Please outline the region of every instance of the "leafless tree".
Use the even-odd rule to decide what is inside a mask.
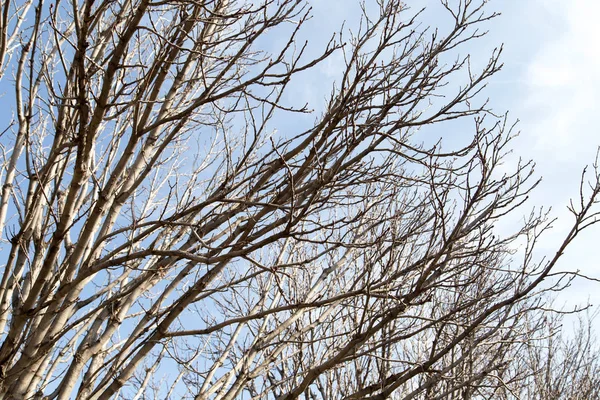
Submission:
[[[598,342],[593,329],[593,318],[598,314],[579,316],[573,330],[569,329],[569,324],[564,324],[564,315],[546,311],[542,313],[528,315],[530,336],[522,343],[520,351],[514,354],[511,360],[502,371],[497,371],[497,375],[503,380],[504,386],[494,388],[494,398],[505,399],[523,398],[538,400],[563,399],[568,400],[600,399],[600,366]]]
[[[468,54],[469,44],[483,35],[486,22],[497,15],[481,0],[440,1],[445,29],[424,28],[422,13],[397,0],[365,2],[360,24],[335,34],[319,54],[301,38],[310,15],[310,2],[299,0],[18,0],[2,2],[0,49],[5,108],[13,113],[1,136],[3,181],[0,203],[2,269],[0,287],[0,399],[107,399],[111,398],[294,399],[475,398],[501,392],[504,372],[528,340],[543,293],[555,287],[547,281],[568,244],[597,218],[598,170],[583,177],[580,200],[571,205],[574,224],[555,254],[539,262],[534,253],[536,240],[549,225],[543,213],[534,213],[512,234],[499,235],[493,224],[523,203],[535,185],[531,163],[502,166],[514,129],[506,118],[492,114],[482,93],[486,81],[501,68],[498,48],[478,70]],[[288,104],[284,92],[302,75],[336,53],[344,63],[323,110],[313,112],[303,104]],[[469,144],[425,144],[417,132],[457,119],[474,120]],[[285,119],[312,113],[313,123],[274,129]]]

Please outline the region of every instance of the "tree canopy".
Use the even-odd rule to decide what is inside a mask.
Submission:
[[[0,73],[8,109],[0,142],[3,186],[0,195],[0,399],[140,399],[144,398],[245,399],[435,399],[598,398],[598,363],[584,355],[595,349],[592,333],[581,330],[578,342],[552,338],[559,324],[544,312],[548,292],[559,290],[572,275],[557,275],[556,263],[579,232],[597,221],[600,177],[595,163],[582,178],[581,192],[569,207],[574,218],[571,229],[555,252],[541,259],[534,254],[537,239],[551,224],[544,212],[532,212],[512,233],[500,232],[494,224],[523,204],[537,183],[532,161],[503,165],[516,129],[508,117],[494,113],[485,97],[485,83],[501,69],[501,47],[491,52],[486,63],[471,63],[470,48],[497,14],[485,0],[440,0],[437,6],[445,28],[429,28],[423,13],[398,0],[366,1],[357,26],[342,26],[320,50],[301,39],[311,14],[309,0],[6,0],[0,6]],[[291,105],[285,91],[334,56],[343,61],[322,109],[313,110],[301,100]],[[419,130],[438,125],[450,139],[454,120],[464,120],[471,131],[465,144],[428,143],[417,136]],[[284,122],[298,115],[309,116],[307,125]],[[580,397],[567,397],[575,381],[581,388]],[[561,350],[567,365],[547,356]],[[551,391],[532,393],[532,382]]]

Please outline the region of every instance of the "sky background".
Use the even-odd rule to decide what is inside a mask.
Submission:
[[[475,59],[486,60],[494,47],[504,45],[502,60],[504,64],[502,71],[493,77],[486,90],[492,108],[498,115],[508,111],[510,122],[518,121],[519,137],[513,141],[514,152],[507,160],[508,167],[519,159],[534,159],[536,176],[544,178],[528,202],[513,217],[516,222],[534,207],[552,207],[551,216],[559,218],[541,241],[537,250],[551,257],[574,220],[566,208],[570,198],[577,197],[582,169],[593,162],[600,142],[600,43],[600,26],[596,20],[600,12],[600,3],[596,0],[490,0],[488,9],[500,12],[500,16],[488,23],[489,35],[461,51],[469,51]],[[308,23],[307,38],[311,44],[324,44],[336,28],[345,20],[347,27],[357,26],[358,2],[346,0],[313,0],[313,19]],[[589,276],[600,278],[600,264],[596,249],[599,245],[600,225],[585,230],[567,250],[557,268],[565,270],[579,270]],[[288,92],[288,99],[297,105],[302,99],[318,109],[331,87],[327,81],[333,79],[339,73],[342,59],[335,55]],[[600,308],[600,283],[578,280],[572,287],[558,295],[555,305],[567,308],[589,302]],[[423,22],[435,26],[443,25],[442,16],[431,11],[422,18]],[[413,10],[438,0],[406,0]]]
[[[488,23],[489,35],[465,49],[481,60],[486,60],[493,48],[504,44],[502,60],[504,67],[489,83],[486,94],[490,99],[490,105],[499,115],[509,110],[509,120],[513,122],[519,119],[520,136],[513,141],[514,152],[507,161],[514,163],[520,158],[536,161],[536,176],[544,178],[524,207],[517,211],[514,220],[518,221],[520,215],[528,214],[532,207],[552,207],[552,216],[559,218],[553,229],[541,239],[539,251],[551,256],[573,222],[566,208],[570,198],[577,197],[582,168],[593,162],[600,140],[600,25],[597,21],[600,10],[600,0],[489,0],[489,8],[503,14]],[[358,0],[311,0],[313,7],[313,17],[302,34],[310,41],[309,51],[318,52],[345,20],[348,27],[356,26],[359,13]],[[318,110],[331,90],[330,81],[340,74],[341,54],[334,55],[308,74],[287,92],[287,103],[297,105],[307,103]],[[565,270],[579,270],[592,277],[600,278],[600,260],[596,252],[600,245],[600,224],[584,231],[567,250],[557,268]],[[558,295],[555,305],[566,309],[589,302],[600,309],[600,283],[577,280],[572,287]],[[277,129],[300,132],[291,120],[277,120]],[[423,21],[435,26],[442,23],[440,16],[431,13],[424,16]],[[438,0],[405,0],[415,9]],[[317,117],[313,114],[305,117],[309,125]],[[600,320],[595,321],[596,332],[600,334]],[[267,43],[275,49],[280,43]],[[281,42],[288,40],[285,34],[281,36]],[[376,0],[365,0],[372,5]]]
[[[593,162],[600,142],[599,128],[600,110],[600,45],[600,27],[596,20],[600,7],[596,0],[526,0],[493,1],[503,14],[491,25],[488,40],[505,42],[504,67],[490,87],[490,96],[500,109],[510,110],[510,115],[520,120],[521,135],[515,142],[515,155],[535,160],[537,173],[544,179],[534,194],[529,205],[552,207],[552,214],[559,219],[541,244],[550,252],[561,241],[572,221],[566,206],[571,197],[577,196],[582,168]],[[600,278],[600,264],[597,252],[600,229],[596,225],[583,233],[568,249],[559,266],[564,269],[579,270],[590,276]],[[600,283],[579,281],[558,297],[557,302],[569,305],[585,303],[589,299],[590,303],[600,306]]]

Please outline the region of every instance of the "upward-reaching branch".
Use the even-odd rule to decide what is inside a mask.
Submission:
[[[0,230],[2,234],[0,296],[0,399],[93,399],[128,398],[266,399],[440,398],[492,397],[525,378],[512,360],[529,340],[533,318],[555,264],[579,231],[596,222],[597,183],[582,198],[571,233],[548,264],[535,264],[531,252],[545,221],[535,214],[512,235],[499,236],[492,225],[521,204],[535,185],[531,163],[516,165],[513,172],[501,173],[499,166],[509,147],[513,127],[492,114],[482,96],[486,81],[502,68],[499,48],[478,71],[462,50],[482,35],[482,26],[496,15],[483,0],[441,1],[439,7],[450,23],[445,31],[423,28],[424,13],[411,11],[401,0],[387,0],[361,4],[361,25],[335,35],[319,52],[304,39],[311,16],[309,0],[116,0],[39,2],[3,2],[0,8],[0,66],[14,74],[11,98],[15,118],[1,135],[3,181],[0,197]],[[324,107],[310,124],[296,115],[311,113],[303,100],[289,104],[287,93],[333,55],[339,55],[339,74]],[[475,119],[472,136],[461,146],[424,145],[417,137],[418,131],[456,119]],[[523,264],[512,261],[514,243],[529,238]]]

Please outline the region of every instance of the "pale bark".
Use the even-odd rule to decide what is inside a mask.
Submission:
[[[52,3],[4,1],[0,7],[0,79],[12,87],[14,121],[8,122],[1,141],[0,227],[3,257],[0,284],[0,399],[194,398],[199,399],[338,399],[515,397],[525,382],[548,382],[559,375],[530,373],[517,356],[525,347],[539,365],[531,334],[541,317],[538,309],[546,291],[561,289],[550,280],[560,257],[579,232],[597,221],[598,172],[584,177],[578,205],[571,205],[574,224],[554,256],[542,263],[532,258],[539,234],[549,227],[544,215],[533,215],[511,235],[497,236],[493,223],[521,206],[536,183],[530,163],[501,167],[514,130],[505,117],[496,117],[479,98],[486,82],[501,68],[498,48],[478,71],[471,67],[468,48],[495,14],[483,0],[437,4],[448,23],[446,31],[424,29],[421,13],[396,0],[365,3],[361,25],[336,33],[320,51],[302,39],[310,16],[310,1],[174,0],[61,1]],[[324,109],[313,112],[302,102],[288,104],[287,91],[336,53],[343,62]],[[419,131],[451,120],[475,118],[470,142],[456,148],[420,145]],[[519,260],[511,249],[523,238],[528,242]],[[590,379],[591,374],[572,375],[572,381]],[[313,113],[310,125],[296,115]],[[293,122],[280,131],[274,129],[287,118]]]

